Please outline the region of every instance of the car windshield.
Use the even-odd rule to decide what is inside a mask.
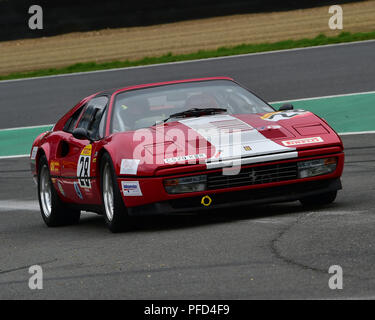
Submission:
[[[275,111],[270,106],[250,92],[233,82],[228,80],[213,80],[209,81],[201,81],[158,86],[119,93],[116,97],[113,110],[111,132],[122,132],[135,130],[152,126],[168,121],[176,121],[173,117],[169,120],[169,116],[184,112],[185,118],[191,115],[187,111],[195,108],[202,109],[209,108],[215,112],[220,112],[228,114],[249,114],[271,112]],[[191,116],[196,116],[196,113],[192,113]]]

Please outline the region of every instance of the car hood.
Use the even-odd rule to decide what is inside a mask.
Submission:
[[[232,115],[222,114],[188,118],[145,129],[125,133],[115,134],[113,138],[118,146],[126,144],[127,148],[118,148],[116,154],[119,174],[126,174],[123,169],[121,173],[121,162],[133,160],[137,162],[136,175],[153,175],[159,170],[195,164],[201,164],[208,169],[222,167],[239,160],[243,163],[253,163],[294,158],[298,157],[299,150],[332,145],[341,145],[341,140],[325,121],[310,112],[299,110],[258,114],[240,114]]]

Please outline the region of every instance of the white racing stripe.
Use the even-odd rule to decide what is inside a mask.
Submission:
[[[260,163],[270,161],[275,161],[288,159],[297,158],[298,157],[298,153],[299,152],[296,151],[292,152],[286,152],[282,153],[259,156],[237,159],[228,160],[222,161],[208,162],[206,163],[207,169],[221,168],[226,167],[231,167],[243,165],[250,164]]]
[[[273,160],[289,159],[299,157],[295,148],[283,146],[267,138],[250,125],[243,121],[230,115],[214,115],[204,117],[183,119],[179,122],[190,128],[202,136],[215,147],[215,153],[211,158],[207,160],[207,168],[214,168],[232,166],[232,162],[241,162],[241,164],[255,163]]]

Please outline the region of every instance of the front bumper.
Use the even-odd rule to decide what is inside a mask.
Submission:
[[[163,201],[135,207],[128,208],[128,212],[130,216],[153,215],[157,215],[179,213],[226,208],[236,206],[263,204],[293,201],[309,196],[317,195],[342,189],[340,177],[326,180],[308,181],[273,187],[266,187],[259,189],[253,189],[237,191],[230,191],[225,193],[215,194],[209,194],[212,201],[210,206],[202,206],[202,196],[195,196]]]

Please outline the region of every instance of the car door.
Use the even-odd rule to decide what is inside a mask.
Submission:
[[[82,128],[88,131],[91,141],[86,139],[78,139],[73,136],[73,129],[69,134],[66,140],[68,151],[61,161],[61,176],[63,187],[66,192],[68,199],[72,202],[86,204],[100,204],[102,200],[98,196],[100,190],[96,183],[97,175],[96,156],[98,145],[100,140],[104,135],[106,107],[109,100],[107,96],[100,96],[92,99],[86,104],[75,128]]]

